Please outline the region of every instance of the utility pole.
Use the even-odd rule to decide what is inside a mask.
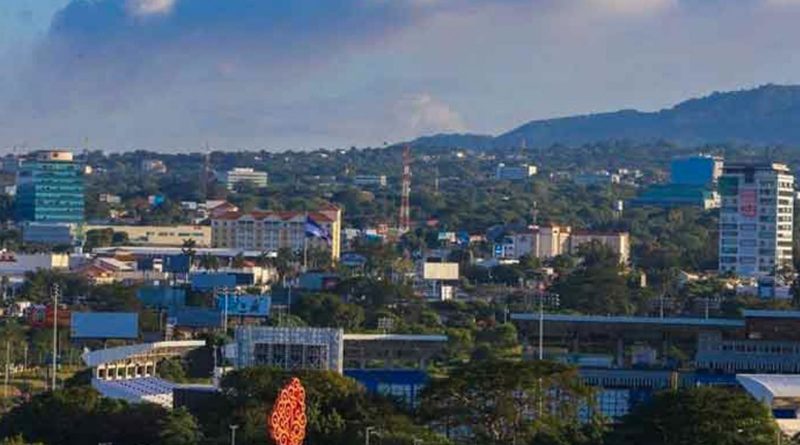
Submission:
[[[58,307],[61,291],[58,283],[55,283],[52,288],[53,308],[53,337],[52,360],[51,391],[55,391],[57,383],[57,365],[58,331]]]
[[[229,425],[229,428],[231,432],[231,445],[235,445],[236,441],[236,430],[237,430],[239,426],[237,425]]]
[[[6,340],[5,368],[4,389],[4,400],[8,399],[9,382],[10,360],[10,340]]]
[[[365,431],[365,445],[370,445],[370,435],[375,431],[375,427],[373,427],[369,426],[371,427],[367,427]]]
[[[223,312],[223,334],[227,337],[228,327],[228,299],[229,291],[228,287],[224,287],[223,290],[224,305]]]

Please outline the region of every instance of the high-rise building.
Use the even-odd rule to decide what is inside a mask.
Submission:
[[[332,205],[312,212],[294,211],[276,211],[230,212],[211,215],[212,239],[212,246],[222,248],[234,248],[264,252],[276,252],[282,248],[288,248],[295,252],[302,252],[307,247],[314,247],[329,249],[333,260],[339,260],[341,245],[341,227],[342,210]],[[327,233],[327,239],[306,236],[307,224],[309,219]]]
[[[237,184],[244,183],[248,183],[257,188],[262,188],[267,186],[268,180],[268,176],[266,172],[261,171],[257,171],[251,168],[234,168],[224,174],[224,182],[229,190],[234,190]]]
[[[74,160],[72,152],[59,150],[34,152],[22,162],[17,173],[17,189],[16,212],[18,220],[29,222],[64,223],[79,223],[84,221],[84,189],[83,166]]]
[[[733,163],[725,165],[723,175],[719,180],[719,188],[721,199],[719,251],[719,272],[730,272],[747,277],[770,276],[784,267],[792,265],[794,188],[794,178],[786,164],[774,163]]]

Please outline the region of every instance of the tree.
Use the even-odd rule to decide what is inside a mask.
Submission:
[[[63,389],[34,396],[31,400],[16,407],[0,418],[0,437],[13,437],[19,435],[30,441],[40,441],[47,444],[92,444],[106,442],[124,445],[136,445],[146,443],[158,443],[159,427],[157,421],[167,415],[167,411],[157,405],[149,404],[128,405],[127,403],[102,397],[93,388],[86,386],[77,386]]]
[[[196,240],[189,238],[184,240],[183,241],[181,250],[183,255],[189,256],[189,265],[193,264],[197,252],[195,248],[196,246]]]
[[[223,401],[203,409],[204,424],[214,424],[217,429],[210,429],[214,437],[227,437],[227,424],[241,425],[237,437],[237,443],[252,445],[268,443],[264,426],[265,413],[269,411],[279,391],[293,376],[301,379],[306,390],[307,437],[306,443],[333,445],[360,445],[364,443],[363,431],[370,426],[381,432],[381,443],[413,445],[415,438],[422,440],[424,444],[443,445],[448,441],[428,429],[414,424],[411,418],[399,410],[388,400],[370,396],[354,381],[336,373],[327,371],[298,371],[286,372],[275,368],[256,367],[239,370],[226,374],[221,383]]]
[[[569,275],[560,279],[553,288],[554,292],[560,295],[562,305],[569,309],[573,309],[590,314],[628,314],[634,311],[630,299],[631,292],[619,264],[618,257],[602,244],[595,242],[582,245],[577,252],[583,259],[583,263]]]
[[[561,437],[580,424],[579,412],[582,407],[592,406],[592,391],[580,383],[575,370],[562,365],[549,362],[527,362],[503,360],[484,360],[466,364],[453,370],[446,378],[435,380],[424,391],[419,414],[435,428],[442,430],[448,435],[455,431],[466,435],[469,443],[491,444],[532,443],[547,436]],[[599,433],[587,431],[585,437],[598,437]],[[588,422],[586,429],[596,428],[598,423]]]
[[[180,408],[172,411],[161,421],[159,422],[161,431],[159,433],[160,445],[197,445],[202,439],[202,434],[199,426],[195,418],[184,408]]]
[[[4,438],[0,443],[0,445],[44,445],[39,442],[35,444],[32,444],[24,440],[23,435],[16,435],[16,436]]]
[[[105,229],[97,229],[86,231],[84,248],[88,251],[90,251],[96,247],[107,247],[112,245],[114,232],[111,228]]]
[[[477,332],[475,340],[476,350],[472,359],[482,359],[493,358],[497,359],[510,358],[517,358],[521,357],[521,347],[518,340],[517,330],[513,324],[509,323],[504,323]]]
[[[220,268],[220,264],[219,257],[206,253],[199,257],[199,265],[201,269],[208,270],[212,270],[216,271]]]
[[[676,391],[664,392],[657,395],[650,401],[637,407],[628,415],[611,435],[609,443],[616,445],[640,444],[659,445],[770,445],[775,443],[779,432],[767,407],[744,393],[716,387],[701,387]]]
[[[293,308],[294,314],[299,316],[311,326],[330,327],[342,328],[349,331],[359,328],[364,320],[364,311],[360,306],[343,302],[340,296],[329,294],[315,294],[303,296]]]
[[[171,359],[166,359],[159,362],[157,368],[158,377],[177,383],[181,383],[186,381],[186,371],[180,359],[178,358]]]

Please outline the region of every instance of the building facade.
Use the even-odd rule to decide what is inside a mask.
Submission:
[[[514,181],[523,180],[535,175],[538,173],[538,168],[534,165],[523,164],[518,166],[510,166],[500,162],[496,168],[495,179],[500,180],[509,180]]]
[[[266,187],[268,182],[268,177],[267,172],[257,171],[252,168],[235,168],[225,173],[223,180],[228,190],[234,190],[237,184],[244,183],[249,183],[258,188]]]
[[[207,226],[188,225],[168,226],[146,226],[114,225],[88,225],[84,227],[84,232],[95,230],[103,230],[110,229],[117,233],[125,233],[128,238],[128,244],[133,245],[156,246],[174,246],[178,247],[182,246],[186,240],[193,240],[195,243],[195,247],[211,247],[211,227]]]
[[[596,241],[606,246],[618,256],[622,264],[627,264],[630,258],[630,235],[626,232],[610,232],[606,233],[596,232],[574,231],[568,226],[543,226],[534,228],[529,232],[516,234],[505,237],[501,245],[495,247],[496,256],[503,258],[513,258],[518,259],[523,256],[531,256],[537,258],[551,258],[564,254],[575,254],[580,246],[589,243]]]
[[[730,164],[725,166],[723,175],[719,181],[721,199],[719,253],[719,271],[732,273],[745,277],[771,276],[781,269],[792,265],[794,186],[794,178],[786,165],[777,163],[761,163],[759,164]]]
[[[222,248],[234,248],[257,251],[276,252],[282,248],[288,248],[295,252],[302,252],[307,247],[329,249],[333,260],[338,260],[341,249],[341,230],[342,210],[336,207],[330,206],[314,212],[272,211],[255,211],[247,213],[233,212],[211,216],[212,246]],[[306,237],[306,223],[309,218],[324,229],[330,236],[330,242],[322,239]]]
[[[333,371],[341,374],[343,370],[343,361],[344,336],[342,329],[303,327],[265,327],[248,326],[237,328],[235,336],[236,352],[234,363],[238,369],[254,366],[266,366],[275,367],[285,370],[320,370]]]
[[[31,154],[20,166],[17,175],[17,190],[16,213],[18,221],[56,223],[79,223],[84,221],[84,188],[83,167],[73,159],[72,153],[68,151],[39,151]]]
[[[705,155],[698,155],[694,156],[674,158],[671,163],[671,184],[675,184],[707,187],[715,184],[723,172],[723,159],[720,157]]]
[[[387,186],[387,179],[386,175],[358,175],[353,178],[353,185],[361,187],[378,187],[383,188]]]

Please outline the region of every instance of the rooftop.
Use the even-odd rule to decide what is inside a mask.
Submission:
[[[622,316],[575,315],[561,314],[544,314],[544,318],[545,322],[589,323],[598,324],[627,324],[631,325],[638,324],[658,325],[667,326],[703,326],[743,328],[745,324],[744,320],[736,319],[731,319],[711,318],[707,319],[701,318],[689,318],[667,317],[662,318],[652,317]],[[512,320],[521,321],[538,321],[540,314],[530,313],[515,313],[510,315]]]

